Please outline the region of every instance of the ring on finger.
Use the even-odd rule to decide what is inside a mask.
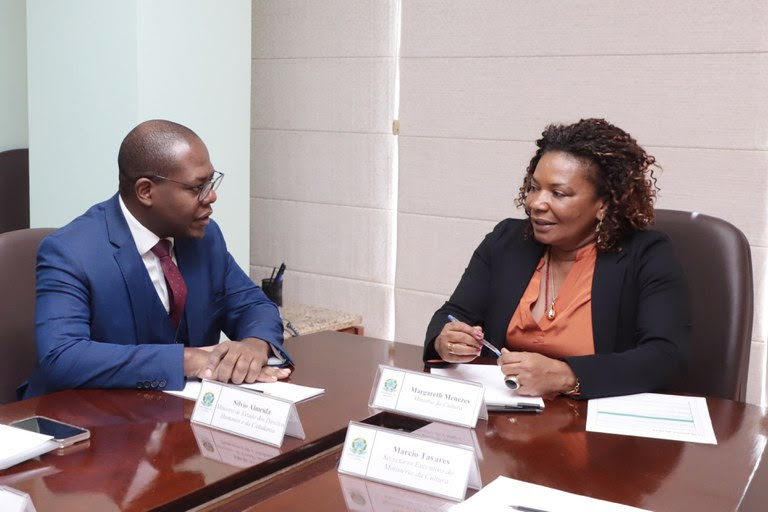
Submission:
[[[514,389],[518,389],[520,387],[520,383],[517,375],[507,375],[504,380],[507,387],[514,390]]]
[[[453,349],[454,344],[453,342],[449,342],[448,345],[449,352],[450,354],[454,354]]]

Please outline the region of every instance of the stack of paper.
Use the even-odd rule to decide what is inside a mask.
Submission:
[[[596,399],[588,401],[588,411],[586,425],[586,431],[682,441],[717,444],[705,397],[682,396],[651,393],[642,393],[633,395]]]
[[[489,411],[539,411],[544,409],[545,405],[542,397],[521,396],[515,391],[508,388],[504,382],[504,376],[499,366],[495,365],[465,364],[458,364],[443,368],[431,368],[432,374],[481,383],[485,388],[485,402]]]
[[[6,425],[0,424],[0,467],[0,471],[19,463],[55,449],[59,446],[56,442],[52,440],[52,436],[45,435],[13,427]]]

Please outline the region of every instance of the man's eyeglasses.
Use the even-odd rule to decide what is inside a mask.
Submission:
[[[213,177],[208,181],[199,185],[193,185],[155,174],[147,176],[146,177],[150,179],[159,179],[172,182],[183,185],[187,189],[198,192],[198,200],[201,204],[210,194],[210,193],[217,189],[223,178],[224,174],[217,171],[213,171]]]

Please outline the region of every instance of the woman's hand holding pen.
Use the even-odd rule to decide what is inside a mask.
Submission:
[[[452,363],[466,363],[472,361],[480,354],[482,347],[480,340],[484,337],[481,326],[470,326],[465,323],[457,321],[453,321],[445,324],[441,332],[435,340],[435,349],[443,360]]]

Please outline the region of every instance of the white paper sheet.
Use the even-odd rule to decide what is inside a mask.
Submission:
[[[504,382],[504,376],[499,366],[495,365],[465,364],[458,364],[443,368],[432,368],[430,373],[480,383],[485,387],[485,401],[489,410],[506,410],[513,411],[517,409],[543,409],[545,405],[542,397],[534,397],[522,396],[507,387]]]
[[[59,446],[52,440],[52,436],[45,435],[6,425],[0,423],[0,470],[4,469],[57,448]]]
[[[518,510],[553,512],[649,512],[642,509],[574,494],[501,476],[486,486],[472,497],[452,508],[450,512],[462,512],[473,511],[492,512],[497,511],[512,512]]]
[[[713,444],[717,444],[705,398],[647,393],[618,397],[589,400],[586,427],[587,431],[643,437]]]
[[[267,395],[294,402],[299,402],[319,395],[324,393],[325,389],[298,385],[280,381],[269,383],[242,384],[240,387],[258,390]],[[189,379],[187,382],[184,389],[180,391],[174,391],[166,390],[165,392],[188,399],[195,400],[198,398],[201,387],[201,381]]]
[[[0,488],[0,510],[7,512],[35,512],[36,510],[28,494],[10,487],[2,485]]]

